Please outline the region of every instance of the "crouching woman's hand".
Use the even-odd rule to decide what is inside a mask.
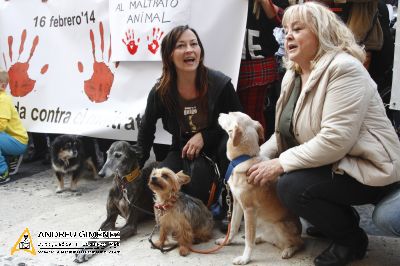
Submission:
[[[247,182],[250,184],[258,185],[262,186],[266,184],[270,181],[275,181],[280,175],[284,173],[284,171],[280,163],[278,158],[270,160],[260,162],[251,166],[247,172]]]

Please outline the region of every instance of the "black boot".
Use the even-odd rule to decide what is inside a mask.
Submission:
[[[319,266],[344,266],[351,262],[351,261],[356,260],[362,259],[365,255],[367,249],[368,243],[368,238],[364,231],[360,228],[360,238],[359,242],[352,246],[346,246],[337,244],[333,242],[329,245],[329,247],[325,250],[318,256],[314,260],[314,265]]]

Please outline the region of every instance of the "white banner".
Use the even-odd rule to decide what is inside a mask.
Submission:
[[[175,26],[189,24],[190,18],[191,4],[192,0],[109,0],[110,26],[112,34],[111,44],[115,51],[112,56],[113,61],[161,61],[160,50],[160,45],[163,37]]]
[[[59,0],[46,2],[27,0],[15,0],[11,1],[0,1],[0,50],[1,54],[0,67],[8,70],[10,77],[10,84],[7,90],[14,96],[14,100],[24,124],[28,130],[34,132],[75,134],[114,139],[135,140],[138,128],[146,103],[148,93],[161,74],[161,62],[126,62],[116,63],[111,61],[116,49],[110,43],[109,2],[105,0]],[[188,0],[191,4],[189,25],[197,30],[205,48],[205,62],[207,66],[220,70],[232,78],[232,83],[236,86],[246,20],[247,4],[246,0]],[[156,141],[160,143],[170,143],[170,138],[165,132],[157,134]]]

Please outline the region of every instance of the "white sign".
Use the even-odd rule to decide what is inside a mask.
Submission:
[[[112,57],[113,61],[161,61],[160,50],[160,45],[163,37],[175,26],[189,24],[190,18],[191,4],[192,0],[109,0],[110,25],[112,36],[112,46],[116,49]]]
[[[34,132],[75,134],[113,139],[136,140],[138,128],[146,105],[148,93],[160,76],[162,67],[160,61],[123,62],[117,63],[112,61],[113,54],[119,49],[110,44],[111,40],[109,21],[109,4],[107,0],[59,0],[46,2],[27,0],[0,1],[0,68],[7,69],[10,76],[10,85],[6,90],[14,96],[14,100],[24,124],[29,131]],[[221,71],[232,78],[232,82],[236,87],[246,20],[247,0],[191,0],[189,25],[197,30],[205,48],[205,62],[207,66]],[[157,129],[156,143],[170,143],[170,136]]]

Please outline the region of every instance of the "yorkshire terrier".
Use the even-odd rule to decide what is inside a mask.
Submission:
[[[180,256],[185,256],[189,254],[191,245],[194,243],[206,242],[211,238],[213,227],[213,218],[211,213],[203,203],[203,202],[180,191],[181,186],[190,182],[190,177],[182,172],[174,173],[171,169],[165,168],[155,168],[152,172],[148,183],[150,188],[154,193],[154,212],[156,217],[156,221],[160,227],[160,231],[159,240],[154,243],[157,248],[162,248],[167,240],[169,232],[178,243]]]

